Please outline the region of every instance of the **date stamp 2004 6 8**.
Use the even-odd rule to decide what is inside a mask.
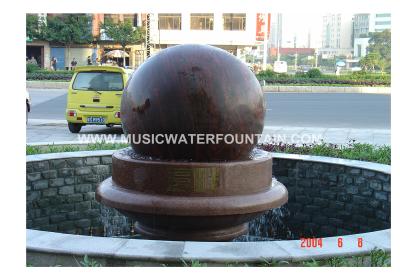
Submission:
[[[300,247],[303,248],[323,248],[323,238],[300,238]],[[355,240],[351,242],[357,242],[357,247],[362,248],[363,246],[363,238],[361,237],[359,237]],[[342,237],[338,237],[337,240],[337,246],[338,248],[342,248],[344,246],[344,242]]]

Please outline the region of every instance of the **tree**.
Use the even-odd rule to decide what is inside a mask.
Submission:
[[[143,28],[134,28],[130,20],[126,20],[122,22],[120,21],[116,23],[111,21],[112,20],[107,19],[102,25],[105,35],[111,39],[115,42],[120,44],[122,47],[124,52],[123,55],[123,65],[125,68],[125,52],[126,46],[143,42],[145,33]]]
[[[360,61],[359,62],[364,71],[365,70],[375,70],[375,65],[376,67],[379,63],[379,54],[377,53],[368,53],[367,55],[360,59]]]
[[[377,64],[380,68],[382,73],[385,69],[387,66],[390,70],[391,64],[391,33],[389,30],[385,30],[381,32],[376,32],[370,33],[369,45],[367,49],[369,54],[370,53],[374,53],[378,56],[378,60]]]
[[[56,43],[60,43],[66,46],[67,50],[67,64],[69,67],[70,59],[70,49],[72,44],[87,44],[92,42],[93,38],[91,30],[90,17],[85,15],[69,14],[57,15],[59,16],[49,17],[47,20],[47,24],[45,30],[45,38],[50,42]]]
[[[44,23],[40,20],[38,15],[36,14],[27,14],[26,17],[26,35],[27,39],[33,40],[37,39],[38,40],[42,40],[44,37],[43,31],[44,25]]]

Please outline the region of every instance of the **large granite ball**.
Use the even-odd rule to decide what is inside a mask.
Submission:
[[[245,139],[246,135],[253,136],[262,133],[264,122],[265,107],[262,90],[257,79],[247,66],[234,56],[221,49],[206,45],[181,45],[165,49],[149,59],[138,68],[132,76],[123,96],[121,104],[121,113],[122,123],[125,134],[131,138],[134,151],[138,154],[162,159],[175,160],[215,161],[249,159],[249,155],[255,144]],[[177,135],[181,143],[167,143],[165,135]],[[217,145],[217,134],[225,136]],[[151,140],[157,135],[164,135],[157,138],[158,142]],[[208,135],[214,135],[214,142]]]

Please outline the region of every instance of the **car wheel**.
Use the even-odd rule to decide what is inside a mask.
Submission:
[[[73,133],[79,133],[82,127],[82,124],[72,123],[68,123],[68,127],[70,132]]]

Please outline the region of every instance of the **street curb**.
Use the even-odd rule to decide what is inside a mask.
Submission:
[[[351,93],[374,94],[391,94],[391,87],[343,87],[321,86],[287,86],[269,85],[267,86],[262,86],[262,90],[265,92],[271,92],[294,93]],[[26,81],[26,88],[37,89],[68,89],[69,85],[69,82],[61,82],[39,81]]]
[[[66,125],[69,123],[65,120],[53,119],[28,119],[28,125],[36,126],[37,125],[50,125]]]
[[[69,85],[69,82],[59,82],[41,81],[26,81],[26,88],[49,89],[68,89]]]

